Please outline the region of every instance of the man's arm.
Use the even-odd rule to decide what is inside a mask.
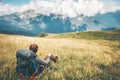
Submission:
[[[38,64],[42,65],[46,65],[50,62],[50,58],[49,57],[45,60],[38,56],[35,57],[35,62]]]

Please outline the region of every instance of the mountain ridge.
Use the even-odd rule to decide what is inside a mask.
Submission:
[[[61,15],[59,15],[57,16],[53,14],[49,15],[45,15],[33,13],[35,12],[31,10],[32,11],[25,12],[20,14],[16,13],[8,15],[0,16],[0,33],[8,33],[6,32],[13,34],[27,35],[31,36],[36,35],[42,33],[60,33],[77,32],[91,31],[98,30],[113,30],[120,29],[120,22],[119,24],[120,18],[120,11],[105,13],[107,14],[98,14],[94,16],[90,17],[84,17],[81,15],[80,17],[74,18],[64,18],[66,19],[61,18]]]
[[[118,30],[114,30],[100,31],[93,31],[79,32],[66,33],[58,34],[47,34],[43,36],[39,35],[38,36],[38,37],[42,37],[55,38],[66,38],[79,39],[95,40],[107,40],[114,41],[118,40],[119,42],[120,38],[120,29]]]

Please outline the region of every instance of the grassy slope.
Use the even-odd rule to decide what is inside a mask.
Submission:
[[[57,55],[59,58],[59,62],[56,64],[51,64],[54,66],[53,70],[49,71],[45,77],[44,78],[44,73],[42,74],[40,79],[47,80],[93,80],[99,80],[97,79],[104,80],[119,80],[120,78],[120,53],[120,42],[119,40],[120,38],[118,34],[120,34],[120,31],[111,31],[107,32],[94,32],[76,33],[64,34],[52,35],[48,35],[47,38],[32,37],[18,36],[14,35],[10,35],[0,34],[0,69],[1,67],[0,72],[0,80],[8,80],[11,78],[17,78],[17,80],[22,80],[16,76],[13,76],[15,71],[16,62],[15,53],[18,49],[23,48],[28,48],[31,43],[37,43],[39,46],[39,50],[37,54],[43,57],[47,54],[49,53]],[[8,73],[9,71],[9,75]]]
[[[46,37],[50,37],[63,38],[68,38],[81,39],[88,39],[95,40],[99,39],[108,40],[120,40],[120,30],[116,30],[112,31],[90,31],[86,32],[72,33],[67,33],[55,35],[49,35]]]

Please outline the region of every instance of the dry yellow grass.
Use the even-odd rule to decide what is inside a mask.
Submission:
[[[13,76],[13,75],[15,71],[16,61],[16,57],[15,57],[17,49],[24,48],[28,49],[30,44],[33,43],[34,43],[38,44],[39,48],[38,52],[37,54],[43,57],[47,54],[50,53],[58,56],[59,58],[59,60],[57,64],[51,64],[54,66],[53,70],[49,71],[44,77],[44,72],[41,76],[42,80],[119,80],[120,78],[120,70],[119,72],[120,66],[120,50],[119,45],[120,47],[120,42],[118,41],[97,40],[76,39],[64,38],[60,39],[52,38],[48,38],[30,37],[16,35],[12,35],[0,34],[0,68],[5,67],[9,67],[10,69],[10,74],[7,74],[10,76],[5,75],[0,76],[0,79],[8,79],[7,77],[11,78],[11,79],[16,76]],[[5,71],[7,70],[3,70],[3,73],[7,72]]]

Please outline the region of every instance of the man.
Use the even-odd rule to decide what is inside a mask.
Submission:
[[[45,61],[44,59],[43,59],[37,55],[36,54],[38,50],[38,45],[36,44],[31,44],[29,48],[29,50],[23,49],[18,50],[16,54],[17,60],[17,65],[16,70],[19,74],[20,76],[24,76],[28,75],[34,77],[39,75],[44,69],[46,65],[50,62],[51,58],[55,61],[53,62],[56,62],[56,58],[52,55],[48,55]]]
[[[36,75],[39,75],[44,69],[44,68],[50,61],[50,56],[52,55],[49,54],[46,60],[42,59],[40,56],[36,55],[36,54],[38,50],[38,45],[36,44],[31,44],[29,48],[29,50],[33,51],[35,53],[34,64],[33,62],[34,67],[34,70],[32,70],[33,68],[31,67],[29,71],[29,74],[32,75],[35,71],[35,64],[36,66],[36,70],[38,67],[38,71],[34,74]],[[33,76],[34,76],[34,75],[33,74]]]
[[[50,57],[52,55],[49,55],[49,57],[45,60],[40,57],[41,56],[36,55],[36,54],[38,50],[38,45],[36,44],[31,44],[29,48],[29,50],[33,51],[35,54],[35,61],[39,66],[40,64],[45,66],[46,65],[50,62]]]

